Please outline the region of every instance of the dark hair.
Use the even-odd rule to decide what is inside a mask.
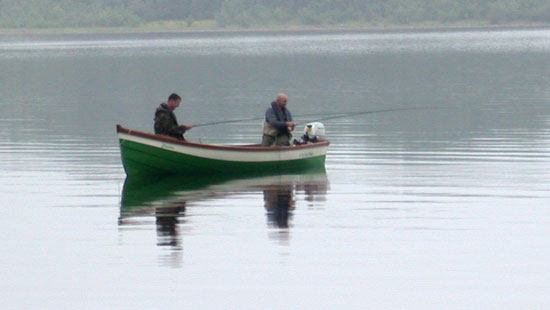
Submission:
[[[173,93],[168,97],[168,101],[175,100],[181,100],[181,98],[178,94],[174,93]]]

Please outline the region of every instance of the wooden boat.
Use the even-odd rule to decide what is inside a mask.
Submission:
[[[218,145],[202,144],[178,140],[171,137],[156,135],[124,128],[117,124],[117,131],[121,152],[122,162],[127,175],[156,175],[160,174],[197,175],[226,173],[244,175],[249,174],[293,172],[324,167],[327,149],[329,145],[329,141],[321,141],[316,143],[293,146],[273,147],[266,147],[259,145]]]

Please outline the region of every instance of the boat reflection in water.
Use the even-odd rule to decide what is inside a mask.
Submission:
[[[284,243],[288,242],[293,212],[297,205],[315,206],[315,204],[324,201],[328,187],[325,169],[302,172],[294,175],[290,174],[265,176],[245,176],[237,178],[220,175],[199,177],[161,177],[144,179],[129,178],[125,181],[122,194],[119,224],[120,228],[137,228],[143,231],[143,227],[151,224],[154,217],[158,246],[167,247],[174,252],[183,250],[182,238],[186,230],[200,235],[200,230],[206,230],[192,216],[199,214],[203,216],[206,211],[211,216],[213,211],[217,219],[224,217],[223,213],[244,212],[243,216],[247,217],[251,216],[249,209],[242,209],[243,206],[254,205],[264,208],[267,217],[269,237]],[[222,205],[224,209],[208,208],[213,205]],[[179,255],[168,259],[179,261]],[[242,223],[228,223],[237,226]],[[209,227],[213,224],[208,222]]]

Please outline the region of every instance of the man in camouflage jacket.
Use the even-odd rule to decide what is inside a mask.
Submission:
[[[192,125],[178,125],[177,119],[173,111],[180,105],[181,101],[181,97],[176,94],[171,94],[168,99],[166,103],[160,104],[155,113],[154,126],[155,134],[164,135],[172,137],[181,140],[185,141],[183,134],[188,130],[192,128]]]

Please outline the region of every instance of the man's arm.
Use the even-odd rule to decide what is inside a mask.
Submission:
[[[291,112],[288,110],[286,110],[288,117],[288,122],[285,123],[286,127],[289,128],[290,131],[294,130],[294,129],[296,125],[293,120]]]

